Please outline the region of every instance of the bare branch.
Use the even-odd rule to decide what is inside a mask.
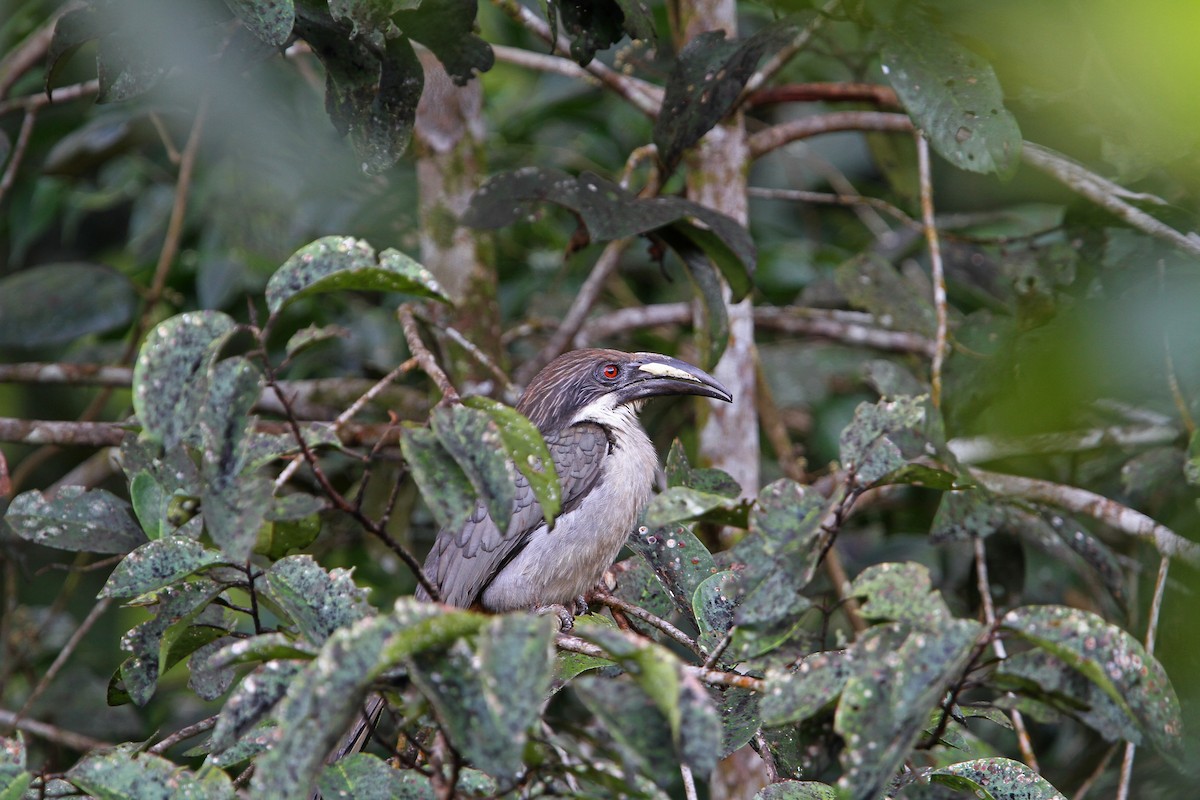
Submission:
[[[9,155],[8,163],[3,173],[0,177],[0,202],[3,202],[5,196],[12,187],[28,146],[36,120],[36,110],[28,109],[25,113],[16,141]]]
[[[110,597],[103,597],[94,605],[57,655],[49,668],[39,679],[33,690],[26,699],[17,715],[18,721],[25,716],[48,687],[77,648],[83,638],[110,606],[112,601]]]
[[[461,399],[459,394],[424,343],[421,339],[412,310],[408,305],[401,305],[396,311],[401,323],[408,346],[421,368],[431,378],[443,396],[441,403],[460,403]]]
[[[0,726],[13,728],[78,751],[85,752],[101,748],[111,748],[113,744],[36,720],[19,718],[16,713],[0,708]]]
[[[685,633],[669,622],[646,610],[611,594],[597,592],[593,598],[603,605],[622,611],[628,616],[636,618],[651,625],[702,658],[707,656],[699,644]]]
[[[931,367],[931,402],[935,408],[940,408],[942,389],[942,367],[945,359],[947,346],[948,306],[944,268],[934,215],[929,143],[921,131],[916,131],[915,136],[918,155],[918,167],[923,227],[930,257],[933,288],[933,300],[936,316],[936,326],[935,343]]]
[[[178,743],[208,731],[214,728],[219,716],[215,715],[180,729],[149,748],[148,752],[156,754],[162,754]]]
[[[750,136],[748,142],[751,158],[758,158],[793,141],[827,133],[850,130],[910,132],[914,129],[911,119],[906,114],[874,111],[846,111],[800,118],[769,127]]]
[[[961,463],[976,464],[1015,456],[1044,453],[1068,453],[1081,452],[1110,446],[1123,447],[1137,447],[1169,444],[1178,440],[1182,434],[1177,427],[1166,425],[1130,425],[1071,432],[1053,433],[1001,438],[984,436],[958,438],[947,442],[948,448]]]
[[[1133,193],[1089,170],[1080,164],[1045,147],[1029,142],[1023,142],[1022,157],[1024,161],[1057,179],[1072,190],[1104,208],[1134,227],[1171,243],[1194,256],[1200,256],[1200,237],[1194,232],[1185,235],[1126,201],[1131,200],[1162,203],[1159,199],[1149,195]]]
[[[764,687],[764,680],[751,676],[684,664],[683,669],[702,681],[711,685],[744,688],[760,693]],[[602,648],[577,636],[559,632],[555,642],[560,649],[598,658],[611,659],[611,655]],[[645,641],[638,637],[633,637],[632,641],[639,646],[646,646]]]
[[[133,427],[132,423],[31,420],[0,417],[0,441],[34,445],[56,445],[98,447],[117,447]],[[346,447],[374,446],[378,444],[393,445],[398,444],[398,434],[394,425],[387,423],[361,423],[343,426],[338,432],[339,439]],[[277,435],[291,432],[290,426],[285,422],[259,420],[254,428],[257,432]],[[301,426],[328,422],[299,419],[296,423]]]
[[[747,97],[745,106],[751,108],[771,104],[801,102],[869,102],[881,106],[899,108],[900,104],[895,91],[890,87],[878,84],[845,82],[814,82],[801,84],[793,84],[759,89]]]
[[[974,468],[969,472],[979,483],[992,492],[1058,507],[1089,516],[1114,529],[1135,537],[1149,539],[1163,556],[1180,558],[1193,565],[1200,566],[1200,544],[1189,541],[1150,517],[1101,495],[1079,488],[1036,479],[997,473]]]

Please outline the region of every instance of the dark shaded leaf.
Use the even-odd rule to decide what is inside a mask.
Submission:
[[[67,58],[85,43],[109,33],[116,27],[117,21],[114,15],[106,13],[106,9],[96,5],[87,5],[79,8],[70,9],[59,17],[55,25],[54,32],[46,54],[46,64],[44,88],[52,96],[52,81],[61,68],[60,61]]]
[[[230,9],[255,36],[265,43],[274,47],[281,47],[289,40],[296,19],[295,0],[224,0]]]
[[[767,684],[762,695],[759,706],[763,726],[779,726],[804,720],[814,715],[840,695],[856,668],[852,650],[819,652],[805,657],[794,669],[769,671],[766,677]]]
[[[440,527],[450,529],[460,529],[475,509],[475,489],[460,465],[442,446],[435,433],[427,428],[406,425],[401,434],[401,450],[421,494]]]
[[[515,468],[506,456],[499,427],[487,413],[462,406],[437,407],[431,415],[431,426],[442,446],[454,459],[470,481],[476,497],[485,504],[493,520],[504,520],[510,517],[516,495]],[[474,511],[475,502],[473,497],[468,510]]]
[[[872,314],[883,327],[917,333],[932,337],[936,328],[935,312],[930,302],[899,274],[892,264],[873,254],[866,254],[845,261],[836,268],[836,284],[851,304]]]
[[[309,555],[293,555],[279,560],[266,571],[266,591],[270,597],[296,626],[303,637],[313,644],[320,645],[336,630],[358,621],[371,613],[366,590],[358,588],[353,581],[351,571],[337,568],[327,572]]]
[[[719,705],[722,727],[722,739],[720,755],[724,758],[747,744],[762,727],[762,722],[759,716],[759,695],[751,690],[739,688],[727,688],[719,690],[715,689],[710,690]]]
[[[972,620],[950,619],[935,631],[914,631],[899,622],[869,629],[852,647],[855,670],[843,689],[835,716],[835,729],[847,743],[840,757],[844,771],[837,787],[855,797],[877,797],[884,791],[951,682],[958,678],[973,650],[982,626]]]
[[[221,552],[211,549],[192,539],[179,536],[169,536],[162,539],[146,543],[127,555],[113,571],[101,592],[99,597],[131,598],[169,586],[198,571],[214,565],[230,563]]]
[[[279,458],[298,454],[302,451],[292,433],[281,434],[273,434],[250,432],[244,444],[244,469],[255,469]],[[329,422],[304,422],[299,425],[306,445],[311,449],[322,447],[340,448],[342,446],[335,427]]]
[[[1138,744],[1142,744],[1142,737],[1136,723],[1119,704],[1080,672],[1048,652],[1037,650],[1032,650],[1010,655],[998,664],[994,678],[997,684],[1043,702],[1083,722],[1110,741],[1126,740]]]
[[[700,355],[699,366],[711,370],[717,363],[729,340],[729,324],[723,285],[713,264],[702,250],[676,229],[663,229],[657,235],[672,247],[684,263],[698,304],[699,319],[695,329],[697,349]]]
[[[701,542],[685,527],[675,526],[651,529],[643,525],[628,537],[627,546],[646,560],[666,588],[677,609],[689,617],[692,612],[692,599],[698,586],[711,575],[718,571],[711,555]]]
[[[694,617],[699,631],[698,642],[706,652],[711,652],[725,636],[732,627],[739,597],[741,593],[738,575],[729,569],[709,576],[697,586],[692,600]]]
[[[613,594],[661,617],[668,617],[672,612],[674,605],[664,585],[646,559],[636,555],[613,566],[613,570],[617,578],[617,587]]]
[[[933,771],[930,776],[931,781],[956,789],[961,792],[970,792],[972,796],[997,800],[1065,800],[1064,796],[1036,772],[1024,764],[1007,758],[995,757],[957,763]]]
[[[507,456],[528,482],[548,524],[552,528],[561,507],[561,488],[548,447],[536,427],[522,414],[509,406],[482,396],[466,398],[465,404],[469,407],[485,412],[496,425]]]
[[[348,339],[351,335],[350,329],[339,325],[326,325],[322,326],[310,325],[294,333],[289,339],[285,348],[288,358],[292,358],[304,350],[317,344],[336,338]]]
[[[343,236],[326,236],[307,245],[296,252],[271,276],[266,289],[268,307],[273,315],[295,299],[313,294],[350,290],[397,292],[449,302],[447,295],[430,273],[416,261],[393,249],[388,249],[379,254],[364,240]]]
[[[1098,686],[1128,715],[1135,720],[1154,746],[1168,756],[1179,757],[1182,732],[1179,701],[1160,663],[1130,634],[1090,612],[1061,606],[1032,606],[1011,610],[1001,621],[1003,626],[1054,655],[1079,671]]]
[[[148,334],[134,366],[133,381],[133,402],[135,414],[143,427],[144,436],[161,445],[168,452],[175,449],[195,423],[208,388],[208,371],[219,347],[236,329],[236,323],[225,314],[213,311],[201,311],[182,314],[162,322]]]
[[[781,48],[796,36],[802,23],[790,17],[765,26],[752,36],[742,41],[726,41],[724,31],[708,31],[697,36],[683,48],[668,78],[661,111],[656,121],[653,136],[660,158],[669,172],[673,170],[683,153],[732,111],[741,92],[762,57]]]
[[[987,537],[1006,524],[1009,514],[1006,505],[981,488],[946,492],[942,495],[931,529],[932,542],[966,541],[973,537]]]
[[[605,241],[643,234],[666,228],[703,249],[722,272],[732,291],[732,300],[738,301],[750,290],[757,257],[755,245],[746,229],[731,218],[693,202],[673,197],[639,198],[615,184],[588,171],[575,178],[558,169],[526,168],[491,177],[472,197],[469,209],[462,217],[462,223],[475,228],[491,229],[510,225],[525,217],[529,203],[548,202],[570,209],[582,221],[591,239]]]
[[[128,325],[136,308],[136,295],[133,284],[122,274],[104,265],[85,263],[59,263],[43,265],[0,278],[0,347],[28,348],[62,344],[92,333],[100,333]]]
[[[587,3],[553,0],[564,30],[571,41],[570,48],[572,59],[581,66],[585,66],[591,61],[598,50],[605,50],[621,39],[623,34],[624,12],[615,0],[593,0]]]
[[[854,581],[849,593],[867,598],[860,611],[867,618],[901,621],[920,629],[932,631],[942,627],[952,616],[940,594],[932,589],[929,571],[924,565],[913,562],[874,564],[863,570]]]
[[[888,31],[881,53],[884,72],[916,125],[927,133],[934,149],[952,164],[969,171],[1010,175],[1019,163],[1022,139],[1016,120],[1005,107],[1003,92],[992,68],[987,62],[949,37],[943,28],[917,15],[901,15],[899,24]]]
[[[21,538],[41,545],[67,550],[100,553],[127,553],[146,542],[147,537],[130,513],[130,504],[103,489],[89,490],[81,486],[64,486],[49,500],[38,490],[23,493],[14,498],[3,518]]]
[[[670,729],[659,708],[647,701],[645,693],[632,682],[621,677],[608,678],[586,675],[572,682],[571,688],[582,703],[608,733],[622,756],[621,760],[633,766],[639,774],[670,786],[679,767],[670,733]]]
[[[213,701],[228,691],[236,676],[231,668],[215,663],[212,657],[232,641],[237,641],[227,636],[222,637],[206,643],[197,648],[188,658],[189,681],[188,686],[197,696],[206,701]]]
[[[478,3],[474,0],[439,0],[435,2],[422,2],[418,8],[400,11],[393,16],[396,26],[408,37],[422,44],[434,53],[456,85],[463,86],[478,72],[486,72],[494,66],[495,57],[490,45],[476,34],[476,16]]]
[[[182,797],[191,800],[231,800],[235,795],[233,786],[228,776],[220,770],[205,770],[202,776],[159,756],[138,751],[138,745],[122,745],[110,751],[97,751],[86,755],[66,773],[66,778],[91,796],[105,800],[175,800]]]

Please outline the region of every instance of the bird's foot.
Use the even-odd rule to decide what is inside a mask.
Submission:
[[[587,613],[589,609],[589,605],[585,596],[581,594],[576,597],[573,602],[573,608],[574,616],[580,616]]]
[[[533,613],[539,615],[547,615],[552,614],[556,616],[560,624],[560,631],[566,632],[574,628],[574,616],[564,605],[558,604],[548,604],[533,609]]]

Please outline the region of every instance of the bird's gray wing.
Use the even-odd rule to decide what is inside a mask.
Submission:
[[[516,472],[516,492],[510,523],[503,533],[480,502],[469,519],[460,530],[441,529],[424,566],[425,575],[438,587],[443,603],[465,608],[474,604],[501,568],[524,547],[532,534],[545,520],[526,477]],[[562,488],[562,514],[569,513],[596,484],[609,443],[605,430],[595,423],[580,423],[560,433],[547,435],[545,439]],[[427,600],[427,594],[419,589],[417,596]]]

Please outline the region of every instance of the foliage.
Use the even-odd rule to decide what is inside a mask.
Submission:
[[[69,5],[27,0],[0,23],[0,382],[0,546],[6,597],[0,634],[0,798],[307,797],[683,796],[699,783],[716,798],[726,757],[750,747],[763,798],[1053,798],[1084,784],[1154,799],[1187,791],[1200,675],[1186,620],[1200,547],[1176,532],[1197,529],[1199,344],[1193,320],[1199,246],[1177,230],[1196,217],[1195,126],[1155,118],[1134,92],[1089,105],[1090,80],[1061,78],[1053,41],[1025,53],[1029,30],[1066,24],[1060,12],[1021,2],[1010,18],[983,2],[742,3],[740,33],[690,25],[706,3],[547,2],[536,13],[512,3],[247,0],[160,5],[96,0]],[[700,405],[650,405],[643,417],[666,456],[664,481],[588,612],[562,633],[552,617],[455,609],[413,599],[420,559],[439,527],[458,528],[480,505],[502,518],[524,482],[551,524],[562,508],[560,484],[541,434],[513,408],[523,371],[575,343],[669,352],[724,371],[749,319],[758,353],[732,409],[767,442],[712,442]],[[345,732],[384,708],[365,750],[329,763]],[[766,485],[738,485],[729,453],[749,446]],[[1063,124],[1063,104],[1112,115]],[[1137,746],[1132,775],[1105,750]],[[755,185],[748,223],[737,210],[746,193],[731,174]],[[913,127],[938,157],[931,169],[912,144]],[[852,110],[789,113],[812,99]],[[732,141],[725,174],[704,161]],[[459,182],[472,188],[463,199],[430,194]],[[825,145],[834,130],[854,130],[852,145]],[[562,27],[564,48],[535,39]],[[628,243],[619,272],[602,269]]]

